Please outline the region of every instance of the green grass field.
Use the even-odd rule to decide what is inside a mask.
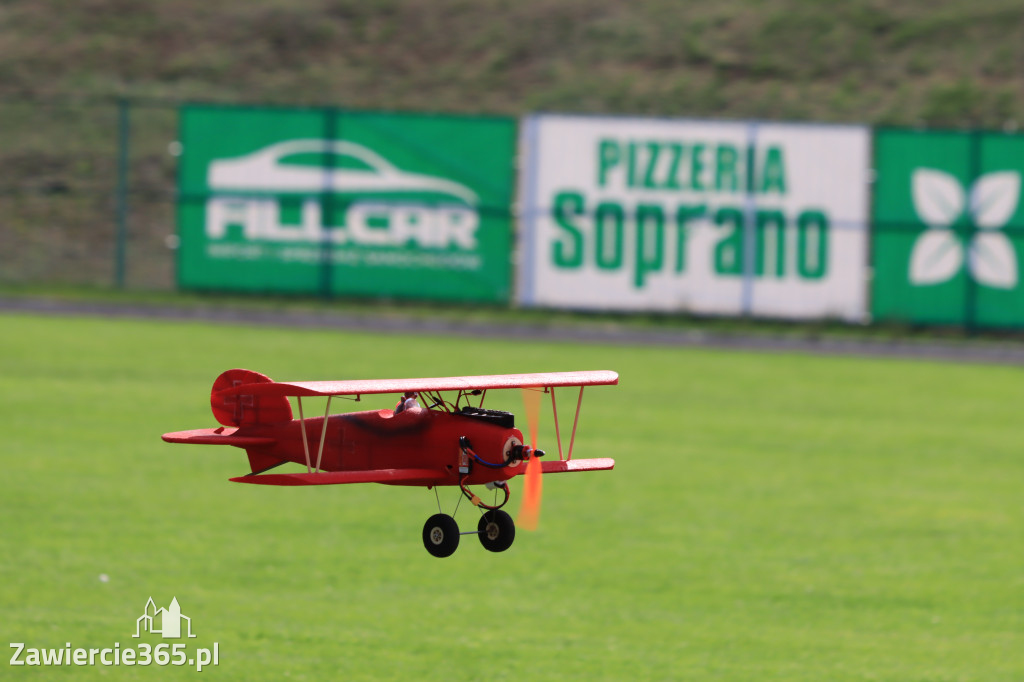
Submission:
[[[1019,368],[671,349],[486,341],[208,325],[0,315],[0,406],[4,471],[0,483],[0,640],[51,648],[137,646],[131,635],[148,596],[164,607],[176,596],[198,635],[188,648],[219,645],[220,664],[203,675],[237,680],[655,680],[1020,680],[1024,678],[1023,457],[1019,415],[1024,392]],[[421,524],[437,509],[430,491],[369,485],[290,490],[230,484],[227,477],[248,471],[242,451],[164,444],[158,436],[165,431],[212,426],[207,393],[216,374],[233,365],[257,369],[279,379],[421,376],[577,369],[615,369],[621,386],[587,389],[577,455],[616,457],[615,471],[547,477],[541,529],[520,534],[510,552],[491,555],[468,536],[452,558],[435,560],[421,547]],[[12,667],[4,660],[2,679],[193,679],[191,668]],[[465,528],[476,520],[464,504],[457,517]]]

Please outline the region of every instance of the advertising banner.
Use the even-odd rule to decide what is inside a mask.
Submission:
[[[541,115],[527,118],[520,137],[522,230],[518,298],[523,305],[587,309],[675,311],[728,315],[743,314],[784,318],[833,318],[858,321],[866,317],[866,288],[869,134],[867,127]]]
[[[872,312],[874,320],[971,326],[1014,327],[1024,325],[1024,294],[1020,282],[1020,265],[1024,250],[1024,204],[1021,200],[1021,176],[1024,171],[1024,135],[972,132],[897,130],[885,129],[876,133],[877,184],[874,205]]]
[[[515,119],[348,112],[338,110],[188,106],[182,110],[179,213],[179,285],[184,288],[356,295],[476,301],[507,301],[511,294],[511,209],[514,181]]]

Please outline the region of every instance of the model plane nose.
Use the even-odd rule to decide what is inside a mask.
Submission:
[[[546,454],[544,450],[531,448],[529,445],[515,445],[511,448],[510,455],[512,459],[521,460],[525,460],[531,457],[544,457]]]

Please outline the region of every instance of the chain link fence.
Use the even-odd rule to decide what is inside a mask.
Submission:
[[[40,98],[8,95],[0,99],[0,285],[48,284],[164,290],[175,287],[175,200],[178,111],[177,103],[122,99]]]
[[[45,97],[0,93],[0,286],[28,285],[110,287],[138,290],[174,290],[178,284],[178,228],[176,224],[180,154],[180,102],[141,99]],[[1024,319],[1024,134],[973,130],[949,131],[882,128],[873,130],[873,178],[871,197],[869,274],[865,282],[872,321],[978,328],[1021,329]],[[186,200],[205,201],[205,191],[182,194]],[[356,118],[368,125],[382,116],[366,114]],[[202,144],[217,142],[218,134],[203,133]],[[363,144],[382,145],[369,131]],[[414,155],[402,161],[411,169],[419,162]],[[388,147],[387,153],[397,158],[406,152]],[[495,203],[507,212],[508,200]],[[433,166],[417,172],[439,173]]]

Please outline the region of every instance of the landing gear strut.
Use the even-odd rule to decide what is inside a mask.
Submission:
[[[499,508],[508,501],[509,493],[507,484],[503,481],[489,483],[488,487],[504,492],[504,500],[499,504],[489,505],[483,502],[468,490],[463,481],[460,486],[462,495],[471,500],[473,504],[483,512],[478,523],[477,530],[460,532],[454,517],[443,513],[435,514],[429,518],[424,526],[422,535],[424,546],[431,555],[441,558],[451,556],[458,547],[461,535],[477,535],[483,547],[492,552],[503,552],[510,548],[515,538],[515,525],[511,516]],[[437,511],[441,511],[440,500]]]
[[[462,495],[483,512],[477,530],[461,533],[453,517],[442,513],[435,514],[429,518],[423,529],[423,545],[432,556],[444,558],[453,554],[458,547],[460,535],[477,534],[483,547],[492,552],[503,552],[510,548],[515,538],[515,525],[510,515],[500,509],[508,502],[510,493],[507,481],[497,480],[487,483],[487,488],[495,491],[494,504],[487,504],[468,489],[467,482],[475,463],[490,469],[500,469],[530,456],[543,456],[543,451],[528,448],[516,442],[508,448],[505,463],[497,464],[481,459],[473,450],[468,438],[462,435],[459,439],[461,454],[459,465],[459,487]],[[498,502],[499,490],[505,498]],[[440,498],[437,511],[441,512]]]

